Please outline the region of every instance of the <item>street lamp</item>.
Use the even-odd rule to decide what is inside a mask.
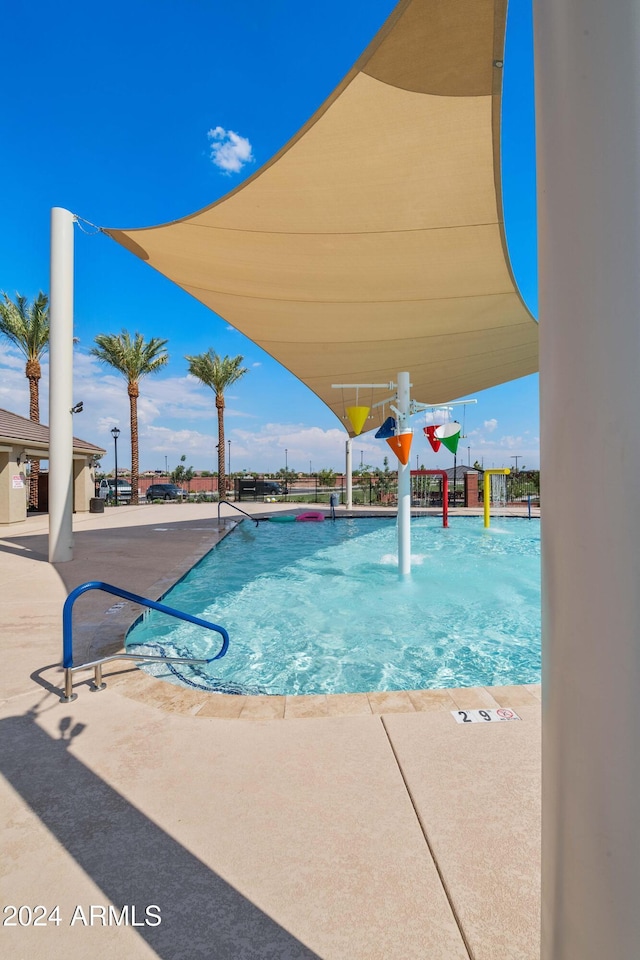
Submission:
[[[169,456],[165,455],[165,475],[168,476],[168,457]]]
[[[111,430],[111,433],[114,439],[115,467],[115,505],[118,506],[118,471],[117,448],[117,441],[120,434],[120,431],[118,427],[114,426]]]
[[[510,458],[515,460],[515,470],[514,472],[518,473],[518,460],[522,458],[522,455],[515,455],[517,456],[513,456]]]
[[[228,439],[228,470],[227,470],[229,481],[230,483],[231,477],[231,441],[232,440]]]
[[[285,494],[288,494],[288,450],[289,449],[285,448]]]

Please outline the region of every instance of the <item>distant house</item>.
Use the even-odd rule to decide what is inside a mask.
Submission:
[[[0,524],[16,522],[26,519],[28,492],[27,464],[29,460],[49,460],[49,427],[0,408]],[[105,449],[75,437],[73,441],[73,502],[75,512],[89,511],[89,501],[94,495],[94,459],[105,455]],[[47,475],[42,474],[42,500],[45,500]],[[40,508],[46,509],[45,503],[39,503]]]
[[[467,472],[476,473],[481,477],[484,473],[483,469],[478,469],[459,463],[455,469],[455,475],[458,482],[461,482]],[[454,467],[446,468],[446,471],[449,481],[452,482],[454,478]]]

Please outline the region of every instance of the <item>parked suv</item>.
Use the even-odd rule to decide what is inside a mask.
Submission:
[[[271,481],[257,481],[262,484],[262,493],[270,495],[274,494],[279,496],[282,492],[281,484],[279,482]]]
[[[110,479],[106,478],[99,481],[97,493],[98,497],[111,501],[115,501],[115,495],[116,483],[115,479]],[[118,501],[126,502],[130,502],[132,493],[131,483],[123,478],[118,478],[117,482],[118,494]]]
[[[146,494],[147,502],[160,499],[163,500],[172,500],[181,499],[186,495],[184,490],[172,483],[166,484],[153,484],[147,489]]]

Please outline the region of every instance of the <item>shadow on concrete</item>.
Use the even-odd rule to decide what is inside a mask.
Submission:
[[[48,543],[46,535],[30,535],[32,536],[19,537],[13,538],[12,542],[4,542],[0,543],[0,552],[22,558],[30,559],[42,562],[48,562]]]
[[[60,739],[54,740],[37,724],[37,711],[0,721],[0,771],[61,845],[104,893],[104,902],[118,909],[135,906],[136,918],[144,920],[147,906],[159,905],[162,919],[160,926],[135,926],[136,933],[164,960],[312,960],[318,956],[258,908],[77,759],[68,749],[72,741],[83,733],[86,726],[65,715],[59,722]],[[202,824],[202,832],[223,831],[225,824],[214,820]]]
[[[34,671],[30,675],[30,679],[49,693],[61,699],[64,695],[64,670],[61,663],[49,664]],[[103,678],[105,682],[130,674],[135,674],[138,670],[138,666],[116,666],[113,662],[103,668]],[[78,693],[80,687],[86,688],[86,692],[98,692],[94,687],[94,675],[92,670],[82,674],[74,674],[73,685],[74,692]],[[50,671],[55,671],[58,683],[53,684],[44,674]]]

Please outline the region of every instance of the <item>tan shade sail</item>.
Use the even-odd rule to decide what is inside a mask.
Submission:
[[[411,373],[413,398],[434,405],[537,371],[537,326],[517,292],[507,257],[499,183],[500,115],[506,0],[402,0],[346,79],[289,144],[250,179],[218,202],[182,220],[149,228],[105,232],[201,301],[272,355],[317,394],[354,434],[344,409],[355,403],[355,390],[332,390],[333,383],[388,382],[404,369]],[[378,410],[363,429],[377,427],[384,413]]]

